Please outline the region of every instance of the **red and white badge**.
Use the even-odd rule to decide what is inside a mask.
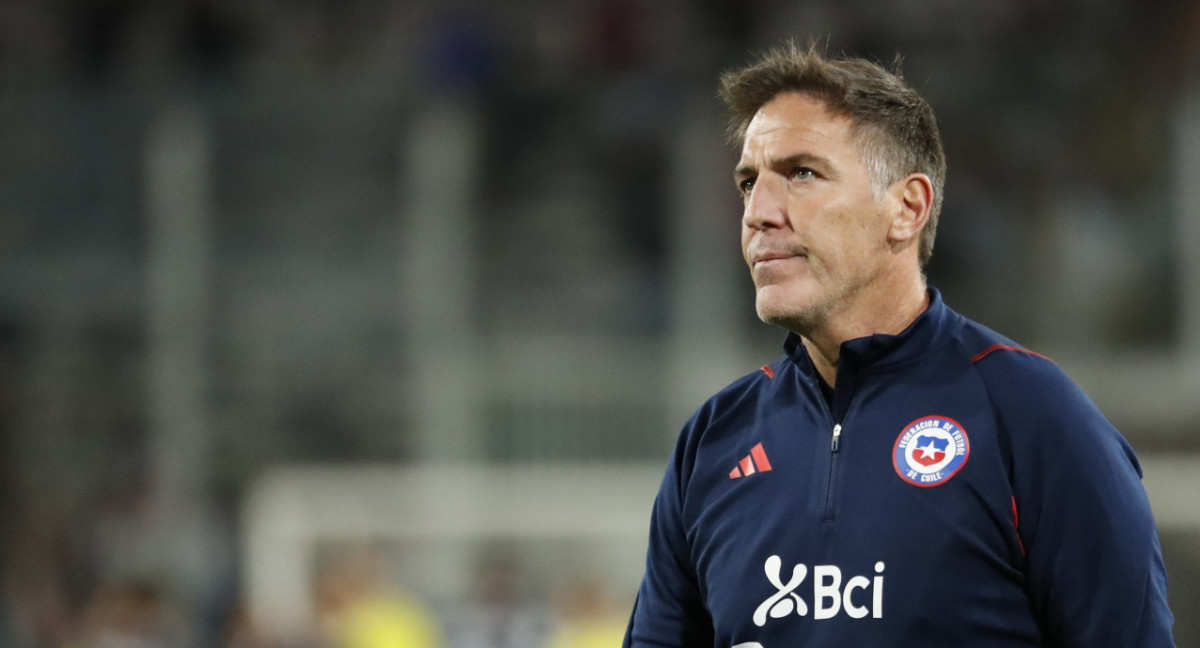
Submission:
[[[911,422],[897,437],[893,453],[893,464],[897,474],[905,481],[918,487],[930,487],[939,485],[951,479],[966,463],[970,452],[969,439],[965,430],[957,421],[943,416],[926,416]]]

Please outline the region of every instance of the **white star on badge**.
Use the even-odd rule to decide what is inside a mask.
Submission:
[[[921,458],[928,458],[934,456],[938,451],[938,450],[931,440],[926,447],[919,447],[918,450],[921,454]]]

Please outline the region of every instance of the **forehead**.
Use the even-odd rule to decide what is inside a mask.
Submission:
[[[797,151],[781,151],[776,149],[819,146],[823,149],[848,149],[852,144],[852,120],[847,116],[831,112],[823,101],[799,92],[784,92],[763,105],[756,113],[747,126],[742,150],[743,161],[748,162],[763,154],[790,154]]]

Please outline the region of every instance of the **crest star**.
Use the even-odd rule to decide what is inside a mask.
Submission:
[[[927,446],[919,447],[918,450],[921,454],[921,458],[928,458],[934,456],[938,451],[932,441],[930,441]]]

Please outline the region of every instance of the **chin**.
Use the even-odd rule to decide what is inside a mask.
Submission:
[[[771,298],[760,291],[756,300],[756,311],[758,316],[763,322],[778,326],[801,335],[807,335],[812,331],[824,325],[829,313],[829,308],[823,305],[801,300],[783,300]]]

